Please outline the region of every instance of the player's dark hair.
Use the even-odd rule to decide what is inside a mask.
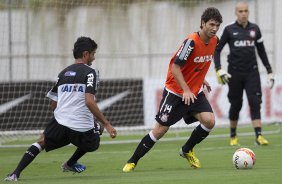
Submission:
[[[97,43],[95,41],[88,37],[79,37],[75,43],[74,46],[73,51],[73,55],[75,59],[82,58],[83,56],[83,52],[86,51],[91,52],[97,49],[98,47]]]
[[[220,23],[221,25],[222,21],[222,17],[218,9],[213,7],[210,7],[206,9],[203,13],[201,17],[201,22],[200,27],[202,30],[202,22],[206,23],[207,22],[210,20],[215,20],[215,21]]]

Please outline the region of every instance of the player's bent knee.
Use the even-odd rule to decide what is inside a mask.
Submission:
[[[159,140],[162,136],[163,138],[163,135],[167,132],[169,128],[168,126],[164,126],[158,123],[156,123],[154,129],[153,127],[152,133],[157,140]]]
[[[93,152],[97,150],[99,148],[100,144],[100,138],[99,134],[93,134],[95,135],[89,138],[91,139],[85,139],[79,148],[85,151],[86,152]]]
[[[93,152],[97,150],[99,148],[100,144],[96,144],[96,145],[92,147],[87,149],[87,150],[84,151],[88,152]]]
[[[230,105],[231,103],[230,108],[230,112],[233,114],[238,114],[236,113],[240,114],[239,113],[242,108],[242,104],[243,106],[242,100],[237,100],[239,101],[233,100],[231,101],[230,99]]]
[[[45,147],[45,138],[44,134],[41,134],[37,141],[37,142],[41,147],[43,150]]]
[[[200,119],[201,124],[203,124],[206,128],[211,129],[215,126],[215,118],[213,113],[206,113],[203,115],[201,115],[199,121]]]
[[[260,108],[260,106],[262,102],[261,97],[261,93],[257,92],[256,94],[248,95],[248,100],[250,108]]]
[[[158,140],[163,137],[163,135],[168,131],[165,129],[159,129],[157,130],[153,130],[152,132],[155,138]]]
[[[210,120],[206,122],[205,126],[209,129],[213,129],[213,128],[215,125],[215,120],[214,119],[210,119]]]

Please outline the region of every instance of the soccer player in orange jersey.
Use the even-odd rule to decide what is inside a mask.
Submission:
[[[199,168],[201,167],[199,159],[195,155],[193,149],[195,145],[199,143],[207,137],[215,124],[215,118],[211,107],[202,90],[205,86],[209,92],[212,89],[207,81],[205,81],[205,77],[213,59],[214,53],[218,40],[216,34],[222,21],[222,17],[219,11],[215,8],[211,7],[206,9],[201,16],[201,20],[200,31],[189,34],[170,61],[163,95],[156,118],[155,126],[140,142],[131,158],[127,162],[123,168],[123,172],[130,172],[134,170],[140,158],[144,156],[154,145],[168,130],[170,126],[176,123],[182,118],[184,119],[185,123],[190,124],[199,121],[200,123],[194,130],[190,137],[180,150],[180,155],[188,160],[188,163],[194,168]]]

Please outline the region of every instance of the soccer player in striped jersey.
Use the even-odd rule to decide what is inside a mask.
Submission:
[[[117,133],[110,123],[99,109],[95,101],[95,93],[96,95],[99,80],[97,72],[93,69],[90,66],[94,60],[97,47],[98,47],[94,40],[88,37],[79,37],[74,45],[73,55],[75,59],[75,63],[62,70],[58,76],[57,84],[49,91],[47,95],[51,100],[51,107],[54,112],[54,116],[50,121],[43,133],[40,137],[37,142],[33,143],[24,154],[21,160],[15,170],[4,179],[7,181],[17,181],[21,173],[34,159],[43,149],[47,152],[67,145],[71,143],[77,147],[76,150],[69,160],[64,163],[61,167],[63,171],[70,171],[76,173],[83,172],[87,167],[77,162],[80,158],[88,152],[92,152],[98,149],[100,142],[100,136],[101,132],[99,124],[94,121],[93,115],[101,122],[112,138],[115,138]]]
[[[188,160],[188,163],[194,168],[199,168],[201,167],[199,159],[195,155],[194,150],[194,146],[204,140],[209,134],[215,124],[215,118],[211,107],[202,90],[205,86],[209,92],[211,88],[205,77],[213,59],[214,51],[218,42],[216,34],[222,21],[222,17],[219,11],[215,8],[207,8],[201,16],[200,31],[189,34],[170,61],[163,95],[156,118],[155,127],[141,140],[134,153],[123,168],[123,172],[132,172],[136,166],[139,159],[145,155],[164,134],[168,131],[169,127],[177,122],[182,118],[184,119],[185,123],[190,124],[199,121],[200,123],[194,130],[190,137],[180,150],[180,155]]]

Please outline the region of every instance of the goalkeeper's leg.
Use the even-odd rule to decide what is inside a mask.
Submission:
[[[252,123],[255,133],[256,136],[255,143],[259,145],[268,145],[269,143],[262,135],[262,131],[261,112],[261,102],[262,102],[261,98],[262,94],[261,89],[261,85],[259,75],[257,72],[252,75],[253,76],[248,78],[248,82],[246,86],[246,91],[249,104],[250,108]]]
[[[241,82],[242,78],[240,75],[237,75],[233,74],[235,78],[234,77],[232,81],[231,79],[229,83],[228,82],[229,88],[228,97],[230,104],[229,114],[230,126],[230,145],[232,146],[236,146],[240,145],[238,141],[237,131],[237,127],[239,116],[239,114],[243,104],[243,92],[244,86],[241,84],[244,82]],[[233,80],[236,79],[238,80]]]

